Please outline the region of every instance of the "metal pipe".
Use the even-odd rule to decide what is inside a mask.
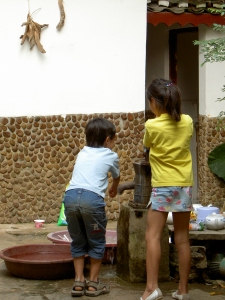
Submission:
[[[117,189],[118,194],[121,195],[125,189],[126,190],[134,189],[135,185],[134,181],[132,182],[126,182],[119,185]]]

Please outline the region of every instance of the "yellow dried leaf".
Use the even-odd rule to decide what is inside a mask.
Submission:
[[[224,293],[221,292],[210,292],[211,297],[212,296],[216,295],[220,295]]]

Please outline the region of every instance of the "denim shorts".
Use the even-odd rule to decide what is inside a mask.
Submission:
[[[105,210],[105,205],[104,198],[97,194],[93,192],[83,189],[73,189],[67,191],[63,200],[65,208],[65,212],[66,220],[68,224],[68,231],[72,240],[71,245],[71,253],[73,258],[79,257],[87,254],[91,257],[95,259],[102,259],[104,255],[106,241],[106,237],[105,239],[107,220]]]
[[[182,187],[178,186],[166,187],[168,186],[164,187],[156,187],[152,188],[152,190],[149,203],[148,203],[147,207],[151,206],[153,210],[169,212],[180,212],[191,211],[193,210],[192,203],[192,187],[188,186]]]

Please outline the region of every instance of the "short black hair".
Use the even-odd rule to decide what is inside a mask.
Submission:
[[[102,147],[107,137],[111,139],[113,139],[116,133],[116,130],[115,125],[106,119],[98,117],[89,121],[87,125],[85,130],[87,146],[97,148]]]

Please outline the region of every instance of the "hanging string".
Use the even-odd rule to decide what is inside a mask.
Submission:
[[[28,0],[28,12],[30,15],[30,0]]]

